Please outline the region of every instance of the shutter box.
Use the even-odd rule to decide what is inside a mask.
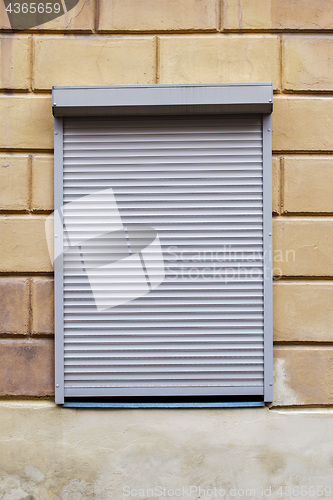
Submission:
[[[259,406],[272,400],[271,139],[272,83],[250,84],[163,85],[87,87],[53,87],[53,112],[55,119],[55,201],[54,224],[56,403],[68,406],[246,406]]]

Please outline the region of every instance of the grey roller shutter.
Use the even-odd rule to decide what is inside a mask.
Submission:
[[[63,176],[64,278],[63,286],[64,382],[64,398],[79,397],[197,395],[264,395],[264,389],[263,142],[262,115],[220,115],[212,116],[114,118],[110,117],[64,118],[63,139]],[[159,249],[162,256],[163,277],[159,258]],[[133,296],[126,296],[130,287]],[[92,278],[91,268],[97,270]]]

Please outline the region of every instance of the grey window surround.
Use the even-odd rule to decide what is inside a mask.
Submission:
[[[64,201],[64,138],[69,126],[71,134],[78,122],[85,117],[91,117],[99,131],[104,119],[112,117],[114,124],[117,119],[133,124],[137,120],[143,120],[144,127],[148,127],[150,118],[153,122],[164,116],[165,123],[172,123],[173,117],[180,117],[184,120],[200,115],[210,125],[220,116],[224,124],[223,115],[232,115],[237,127],[237,121],[251,117],[259,116],[262,141],[262,202],[263,206],[262,221],[263,267],[264,272],[263,283],[263,390],[234,391],[232,387],[220,392],[218,387],[215,391],[207,392],[198,390],[162,391],[161,396],[196,396],[208,394],[213,399],[211,404],[194,403],[193,407],[204,406],[228,406],[228,403],[216,403],[215,396],[258,396],[259,402],[252,404],[259,407],[260,401],[271,402],[273,395],[273,384],[272,375],[273,367],[272,316],[272,282],[271,269],[272,265],[271,170],[271,115],[273,104],[272,83],[254,83],[248,84],[238,83],[236,84],[210,84],[106,86],[72,87],[53,87],[52,97],[55,126],[54,146],[55,154],[55,210],[63,206]],[[81,406],[85,403],[71,403],[71,397],[110,397],[99,390],[89,390],[85,395],[82,391],[74,392],[69,396],[64,392],[64,283],[62,271],[55,269],[55,339],[56,361],[56,403],[71,406]],[[58,237],[54,239],[56,253],[61,254],[63,247],[63,230],[62,223],[58,218],[55,222],[55,233]],[[119,406],[119,404],[103,403],[98,406]],[[150,392],[152,396],[159,396],[158,390]],[[107,133],[112,135],[113,131],[107,127]],[[184,402],[180,407],[192,406]],[[136,393],[128,394],[129,400]],[[128,403],[128,407],[133,407],[132,403]],[[145,395],[149,398],[149,390]],[[238,402],[234,406],[242,406]],[[145,406],[138,403],[137,407]]]

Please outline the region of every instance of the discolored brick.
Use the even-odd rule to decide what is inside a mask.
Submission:
[[[54,349],[53,342],[46,339],[40,340],[28,340],[24,341],[4,339],[0,341],[0,356],[1,360],[0,367],[0,396],[51,396],[54,392]]]
[[[29,284],[27,278],[10,278],[2,277],[0,280],[0,334],[25,334],[29,333],[28,329],[29,321]]]
[[[31,303],[32,325],[32,334],[54,334],[54,285],[53,280],[46,278],[33,278],[31,285]]]

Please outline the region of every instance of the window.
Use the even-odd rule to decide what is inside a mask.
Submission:
[[[53,92],[53,110],[55,118],[55,214],[56,403],[69,405],[79,403],[133,404],[161,400],[175,404],[179,401],[216,405],[247,403],[255,405],[272,400],[271,174],[271,134],[272,84],[212,84],[204,85],[110,86],[106,87],[54,87]]]

